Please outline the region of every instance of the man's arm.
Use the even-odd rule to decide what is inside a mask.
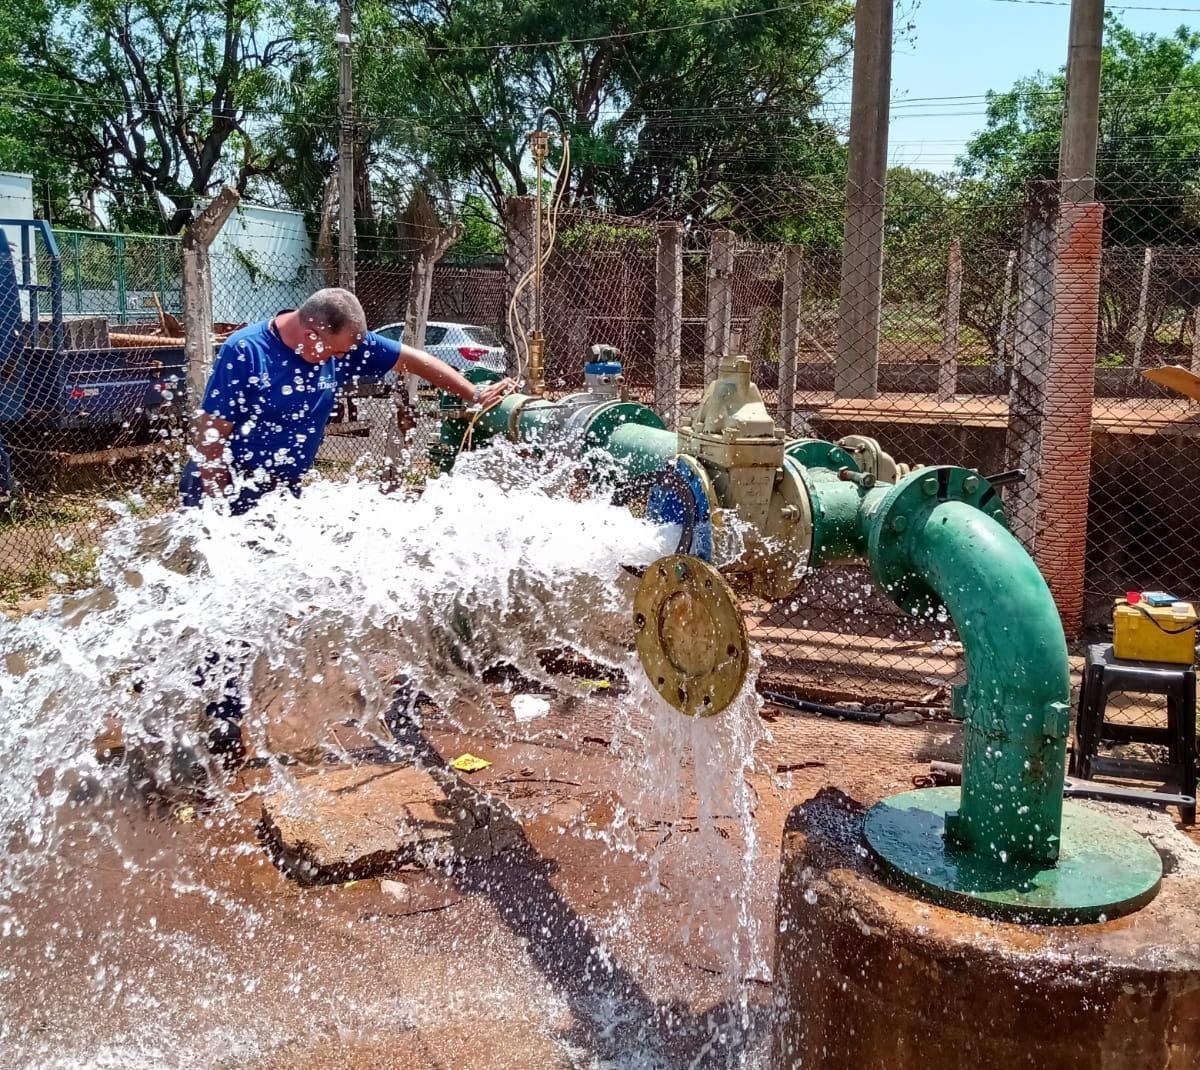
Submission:
[[[399,357],[395,366],[396,373],[408,373],[416,375],[437,388],[469,401],[474,399],[477,387],[453,368],[430,354],[401,343],[399,347]]]
[[[395,361],[391,369],[400,374],[414,374],[436,388],[453,394],[470,403],[478,402],[487,407],[513,391],[516,384],[509,379],[487,384],[477,392],[477,386],[447,364],[426,352],[381,336],[369,331],[363,340],[368,352],[377,348]]]
[[[202,411],[198,417],[194,447],[197,454],[197,467],[203,493],[208,497],[223,496],[232,482],[228,460],[228,443],[234,427],[231,422]]]

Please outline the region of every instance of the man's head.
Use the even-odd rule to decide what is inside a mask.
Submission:
[[[366,320],[361,304],[352,292],[339,288],[324,288],[311,295],[297,310],[298,319],[305,333],[303,342],[296,350],[297,354],[311,363],[321,363],[332,357],[342,356],[358,343],[366,331]]]

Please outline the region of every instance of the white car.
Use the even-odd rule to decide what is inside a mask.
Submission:
[[[431,320],[426,326],[424,349],[461,373],[477,366],[502,375],[506,372],[507,358],[503,342],[492,328],[475,325]],[[396,341],[403,341],[404,323],[392,323],[376,329],[374,333]]]

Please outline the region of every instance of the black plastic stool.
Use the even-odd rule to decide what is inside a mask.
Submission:
[[[1119,660],[1114,657],[1112,644],[1097,644],[1088,647],[1079,702],[1075,747],[1071,759],[1071,774],[1082,779],[1091,779],[1094,772],[1112,771],[1124,776],[1150,780],[1160,773],[1179,781],[1181,794],[1194,800],[1197,787],[1196,756],[1196,675],[1194,667]],[[1162,694],[1166,696],[1168,723],[1166,728],[1104,722],[1108,696],[1120,692]],[[1122,742],[1140,742],[1167,745],[1170,763],[1166,766],[1137,762],[1116,762],[1096,757],[1101,741]],[[1186,823],[1195,823],[1196,806],[1181,807],[1181,816]]]

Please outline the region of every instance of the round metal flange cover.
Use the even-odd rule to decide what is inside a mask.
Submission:
[[[672,554],[653,563],[643,576],[634,597],[635,642],[641,664],[655,690],[672,706],[688,716],[713,716],[726,710],[743,688],[749,666],[748,635],[736,595],[716,569],[698,558]]]

